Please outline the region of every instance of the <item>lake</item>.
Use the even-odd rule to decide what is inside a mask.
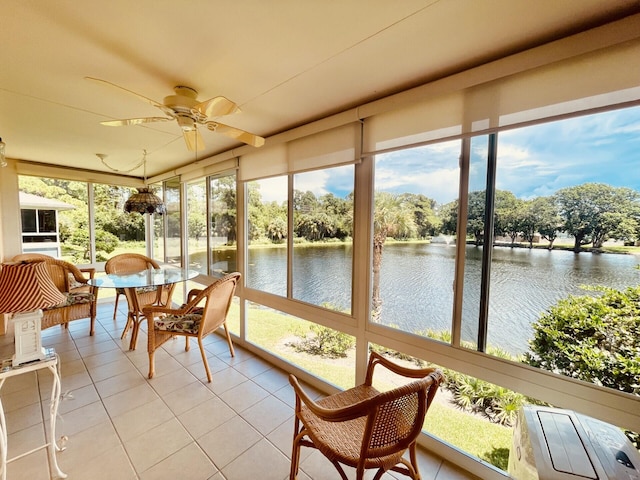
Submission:
[[[604,285],[620,289],[640,283],[640,271],[634,268],[640,261],[638,257],[631,255],[575,253],[569,251],[495,247],[493,253],[489,311],[488,345],[499,347],[513,354],[525,353],[532,332],[531,325],[547,308],[568,295],[595,294],[582,289],[581,285]],[[384,246],[381,280],[381,323],[412,332],[428,329],[450,331],[453,299],[453,282],[455,246],[443,244],[411,244],[393,243]],[[293,297],[317,305],[328,303],[339,309],[350,309],[351,271],[350,267],[351,245],[297,247],[294,252],[293,275]],[[250,249],[247,281],[249,286],[279,295],[286,295],[286,249]],[[463,340],[476,342],[479,301],[482,247],[467,245],[463,310]]]

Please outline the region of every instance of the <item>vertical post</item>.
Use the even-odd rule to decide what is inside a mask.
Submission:
[[[483,243],[482,265],[478,333],[478,351],[482,352],[486,351],[490,286],[490,270],[494,238],[495,185],[496,175],[497,143],[497,133],[491,133],[488,139],[487,177],[485,195],[485,215]]]

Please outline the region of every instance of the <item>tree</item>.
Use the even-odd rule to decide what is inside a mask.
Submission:
[[[512,246],[521,230],[521,226],[523,214],[524,202],[516,197],[511,191],[497,190],[495,202],[495,222],[494,227],[495,235],[505,235],[510,236]]]
[[[640,301],[640,285],[622,291],[603,287],[597,289],[603,293],[600,297],[586,296],[571,296],[558,302],[533,325],[534,336],[530,343],[530,352],[525,355],[525,362],[530,365],[570,377],[630,393],[640,396]]]
[[[560,215],[563,220],[563,229],[574,237],[574,251],[579,252],[582,245],[592,243],[594,248],[600,248],[604,242],[614,233],[621,218],[631,216],[637,207],[638,203],[638,192],[628,188],[617,188],[606,184],[596,183],[588,183],[559,190],[556,195]]]
[[[375,197],[374,228],[373,241],[373,293],[372,297],[374,318],[377,318],[382,302],[380,294],[380,272],[382,261],[383,246],[386,241],[387,237],[407,237],[414,233],[416,229],[411,205],[402,202],[401,198],[388,192],[376,192]]]
[[[553,197],[537,197],[533,199],[526,201],[522,211],[520,227],[523,238],[529,243],[529,248],[532,248],[532,244],[536,233],[549,242],[549,249],[551,249],[554,241],[561,226],[561,220]]]
[[[485,191],[474,191],[469,193],[468,198],[467,227],[467,235],[473,235],[476,247],[481,244],[485,228]]]

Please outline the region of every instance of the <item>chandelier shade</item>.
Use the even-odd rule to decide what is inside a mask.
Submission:
[[[0,274],[0,313],[16,313],[29,312],[40,309],[54,306],[66,301],[66,297],[58,290],[50,276],[44,262],[9,263],[1,265]]]
[[[142,214],[157,214],[161,215],[166,213],[166,208],[162,200],[157,196],[151,192],[149,188],[138,188],[138,193],[133,194],[125,203],[124,210],[128,213],[136,212]]]

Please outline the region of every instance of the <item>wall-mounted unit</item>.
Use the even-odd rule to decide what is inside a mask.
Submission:
[[[508,471],[512,478],[518,480],[640,480],[640,454],[618,427],[606,423],[568,410],[530,406],[525,406],[519,413],[514,431],[512,446],[509,457]]]

